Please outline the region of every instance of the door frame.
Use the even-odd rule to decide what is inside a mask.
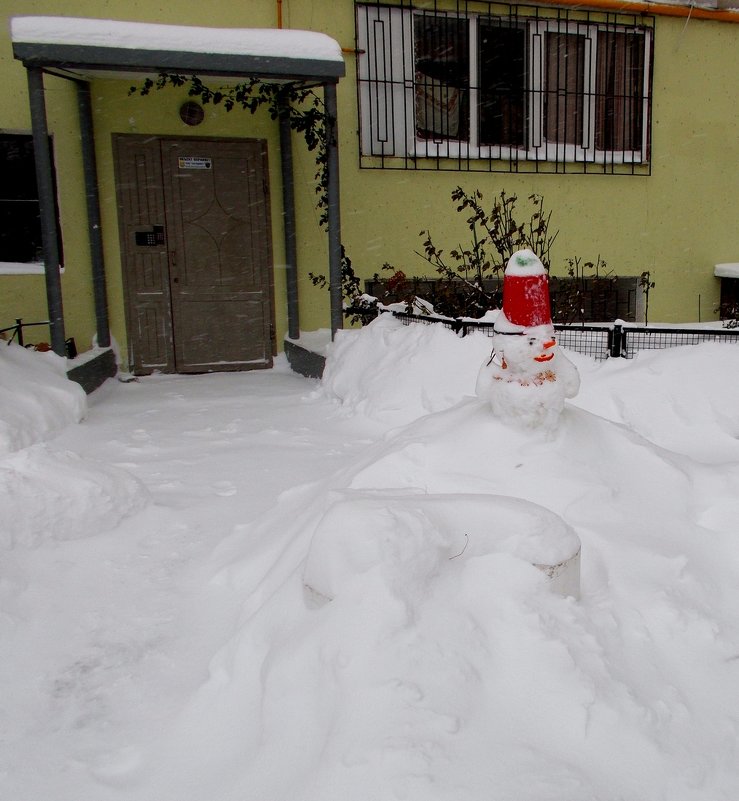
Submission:
[[[221,143],[251,143],[260,145],[264,180],[265,216],[266,238],[264,243],[267,266],[264,288],[266,299],[265,351],[273,357],[277,354],[276,339],[275,283],[269,171],[267,140],[263,138],[246,137],[192,136],[164,134],[141,134],[113,133],[112,139],[119,238],[119,249],[127,343],[128,367],[136,374],[147,374],[159,370],[163,372],[178,373],[174,335],[172,327],[172,300],[170,292],[170,248],[165,236],[165,257],[167,277],[165,292],[169,314],[167,329],[172,363],[154,366],[136,365],[141,355],[134,352],[134,347],[138,342],[135,330],[137,324],[135,296],[127,263],[130,252],[129,234],[131,225],[127,222],[120,189],[123,177],[121,164],[122,152],[121,143],[137,140],[158,143],[176,141],[196,145],[200,142]],[[160,168],[158,185],[162,200],[162,211],[166,218],[167,212],[165,200],[165,171],[162,164]],[[246,370],[272,367],[271,358],[268,363],[242,368]],[[169,221],[165,219],[165,227],[169,228]]]

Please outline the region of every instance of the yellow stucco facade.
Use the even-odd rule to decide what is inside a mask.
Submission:
[[[559,234],[551,256],[554,274],[564,274],[566,257],[603,258],[617,275],[638,275],[647,269],[656,285],[650,297],[649,321],[681,322],[716,319],[720,280],[712,275],[715,263],[739,262],[739,25],[728,22],[656,16],[654,45],[651,175],[523,174],[360,169],[354,41],[354,6],[351,0],[284,0],[280,8],[284,27],[328,32],[345,50],[346,76],[338,85],[342,240],[357,272],[368,279],[388,261],[410,275],[431,273],[418,256],[420,230],[430,229],[439,245],[455,246],[467,232],[449,199],[454,186],[480,189],[488,200],[502,189],[523,198],[533,193],[542,194]],[[248,137],[268,140],[277,341],[283,341],[287,323],[278,127],[265,115],[205,105],[205,121],[193,131],[178,118],[183,91],[167,89],[147,97],[129,96],[128,89],[135,79],[93,80],[92,95],[111,332],[125,355],[126,333],[111,136],[116,133],[211,137]],[[174,4],[88,0],[8,0],[0,33],[0,68],[2,72],[0,131],[31,131],[26,76],[22,63],[13,59],[8,27],[12,15],[63,15],[219,27],[277,27],[278,4],[272,0],[235,4],[227,0],[213,0],[207,5],[189,0]],[[66,331],[84,351],[91,343],[95,327],[75,91],[70,82],[49,76],[45,79],[49,128],[53,135],[64,252],[63,297]],[[308,331],[329,326],[329,293],[310,284],[308,272],[328,273],[326,234],[319,229],[314,177],[315,163],[298,134],[293,134],[301,328]],[[44,277],[0,275],[0,328],[16,319],[46,319]]]

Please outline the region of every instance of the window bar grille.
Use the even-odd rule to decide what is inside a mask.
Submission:
[[[650,174],[651,89],[654,18],[626,11],[616,13],[507,4],[484,0],[433,0],[419,9],[407,0],[356,2],[358,69],[358,101],[360,108],[360,167],[467,171]],[[523,31],[525,66],[520,69],[520,100],[512,83],[505,88],[487,86],[482,73],[484,31]],[[419,35],[418,23],[448,42],[446,73],[440,57],[436,66],[439,74],[421,77],[418,72]],[[497,40],[505,56],[516,56],[516,38],[500,34]],[[423,97],[431,110],[431,123],[424,133],[419,126],[419,105]],[[482,130],[497,115],[497,134]],[[481,112],[486,102],[492,111],[486,120]],[[517,124],[523,139],[511,135]]]

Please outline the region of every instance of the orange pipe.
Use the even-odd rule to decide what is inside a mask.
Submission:
[[[283,26],[282,15],[282,0],[277,0],[277,28],[281,30]]]
[[[625,2],[621,0],[556,0],[555,5],[583,8],[591,8],[616,11],[626,13],[642,13],[656,15],[739,23],[739,11],[716,10],[691,6],[677,6],[644,2]]]

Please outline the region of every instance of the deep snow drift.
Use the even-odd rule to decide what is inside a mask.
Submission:
[[[282,365],[266,373],[148,378],[126,385],[111,380],[92,397],[83,421],[78,398],[26,390],[22,380],[5,381],[7,359],[58,384],[57,359],[0,347],[0,419],[15,390],[38,399],[37,419],[14,416],[1,464],[0,506],[17,510],[2,519],[0,797],[21,801],[204,801],[384,801],[396,798],[417,801],[633,801],[735,801],[739,793],[739,642],[738,601],[739,347],[709,343],[601,363],[568,352],[582,377],[579,395],[567,404],[554,432],[508,428],[475,394],[476,374],[490,353],[490,340],[481,335],[459,339],[441,327],[403,326],[385,316],[361,331],[342,332],[332,346],[323,384],[294,376]],[[545,573],[533,566],[535,553],[563,544],[555,530],[582,542],[581,599],[551,593]],[[541,529],[539,541],[510,540],[523,509]],[[28,514],[31,489],[43,502]]]

